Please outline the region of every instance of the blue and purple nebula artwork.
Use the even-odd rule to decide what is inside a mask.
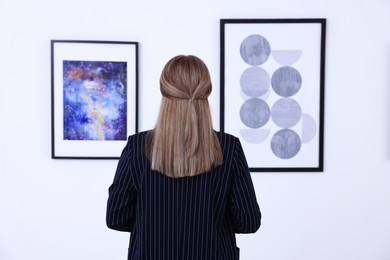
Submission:
[[[64,113],[64,140],[126,140],[127,134],[127,62],[93,61],[77,61],[63,60],[63,81]]]

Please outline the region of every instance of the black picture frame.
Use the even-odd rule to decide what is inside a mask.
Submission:
[[[324,162],[324,118],[326,19],[321,18],[303,19],[220,19],[220,131],[237,135],[240,139],[247,158],[249,167],[252,172],[323,172]]]
[[[138,132],[138,42],[126,41],[100,41],[78,40],[51,40],[51,95],[52,159],[118,159],[127,141],[128,136]]]

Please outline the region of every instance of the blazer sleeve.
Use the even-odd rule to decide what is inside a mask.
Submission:
[[[232,165],[233,171],[232,188],[231,188],[229,208],[231,217],[232,217],[233,226],[235,233],[253,233],[257,231],[261,224],[261,214],[250,173],[244,153],[240,142],[238,138],[236,138],[235,148]]]
[[[135,222],[135,213],[137,193],[134,184],[132,173],[132,152],[133,148],[129,139],[129,141],[123,150],[119,160],[113,182],[109,188],[109,194],[107,204],[106,223],[109,228],[120,231],[132,232]]]

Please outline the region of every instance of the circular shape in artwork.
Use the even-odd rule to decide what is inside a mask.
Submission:
[[[271,83],[273,90],[279,95],[283,97],[289,97],[294,95],[300,90],[302,82],[302,78],[299,72],[294,68],[287,66],[285,66],[278,69],[274,72],[272,76]]]
[[[271,149],[274,154],[278,157],[282,159],[290,159],[297,155],[300,150],[301,146],[301,140],[298,134],[294,131],[290,129],[282,129],[275,133],[271,140]]]
[[[276,62],[277,62],[282,65],[286,66],[291,65],[297,62],[300,58],[302,54],[302,50],[273,50],[272,52],[272,56]]]
[[[282,98],[277,101],[276,101],[272,107],[271,111],[271,115],[273,122],[277,125],[282,128],[290,128],[296,125],[299,121],[301,119],[302,113],[301,107],[299,103],[293,99],[289,98]]]
[[[307,143],[311,141],[315,136],[317,132],[317,123],[314,118],[310,115],[303,113],[302,116],[302,143]]]
[[[259,144],[265,141],[269,136],[271,131],[269,130],[271,129],[264,129],[260,128],[262,129],[240,129],[240,134],[243,139],[248,143],[253,144]]]
[[[240,117],[242,121],[247,127],[255,129],[264,126],[268,121],[270,117],[270,109],[268,105],[264,100],[256,98],[251,98],[244,102],[245,103],[241,106],[240,113]]]
[[[254,35],[250,35],[244,39],[240,46],[240,53],[243,60],[248,64],[253,66],[257,66],[262,64],[267,61],[270,56],[271,52],[271,48],[269,43],[267,39],[261,35],[253,34]]]
[[[267,92],[270,87],[270,77],[268,73],[265,69],[258,67],[250,67],[243,72],[240,78],[240,85],[243,92],[250,97],[258,97],[263,95]]]

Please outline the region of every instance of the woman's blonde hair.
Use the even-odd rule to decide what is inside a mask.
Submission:
[[[159,116],[155,128],[149,133],[146,148],[146,152],[151,162],[152,169],[171,177],[181,177],[197,175],[210,170],[211,168],[222,164],[222,153],[219,141],[213,128],[209,104],[207,99],[211,92],[212,86],[210,75],[208,70],[203,61],[196,57],[191,55],[180,55],[171,59],[165,66],[162,71],[160,79],[160,89],[163,97],[162,98]]]

